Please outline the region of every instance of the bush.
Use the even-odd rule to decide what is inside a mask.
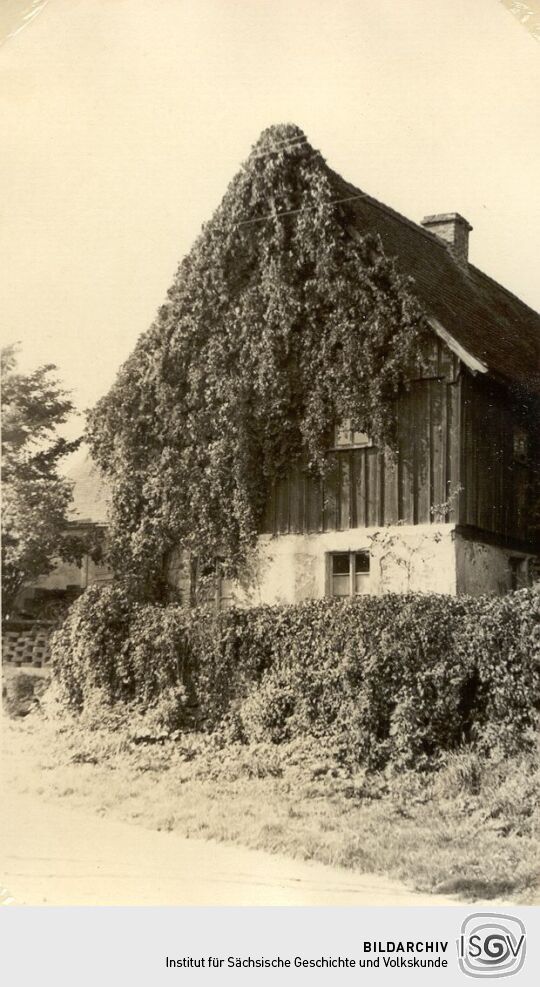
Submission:
[[[3,705],[8,715],[12,717],[22,717],[31,712],[40,701],[49,684],[48,677],[20,671],[13,674],[5,674],[2,689]]]
[[[467,646],[474,659],[477,672],[477,693],[474,703],[474,723],[472,727],[473,736],[487,749],[499,746],[512,753],[520,751],[520,738],[538,725],[540,662],[540,594],[539,587],[532,591],[522,591],[499,598],[487,598],[482,601],[482,609],[477,620],[471,620],[467,629],[468,639]]]
[[[169,689],[182,684],[183,677],[182,656],[184,650],[181,626],[177,619],[177,608],[159,607],[133,600],[127,587],[117,584],[104,587],[92,586],[74,603],[61,627],[51,637],[51,654],[53,674],[59,683],[68,706],[81,710],[97,692],[110,704],[139,702],[143,707],[149,707]]]
[[[91,588],[76,602],[52,642],[53,668],[68,706],[81,710],[98,689],[110,704],[124,703],[155,711],[166,730],[196,726],[249,742],[278,744],[307,736],[318,739],[322,750],[330,745],[344,764],[380,768],[388,764],[398,767],[432,767],[446,753],[472,743],[477,750],[488,750],[496,740],[498,748],[512,754],[524,748],[537,719],[540,654],[540,594],[527,589],[501,598],[456,598],[432,595],[361,597],[354,601],[318,600],[291,606],[270,606],[216,613],[133,601],[124,587]]]

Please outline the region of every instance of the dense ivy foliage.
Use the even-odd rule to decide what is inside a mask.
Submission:
[[[388,763],[422,768],[435,765],[441,754],[470,743],[487,752],[493,745],[510,754],[522,750],[538,722],[540,647],[540,594],[527,589],[501,598],[457,598],[433,595],[358,597],[354,602],[325,599],[296,605],[225,611],[220,614],[179,607],[136,603],[122,585],[90,589],[75,603],[52,644],[53,668],[65,702],[79,711],[99,697],[102,709],[109,703],[130,717],[134,711],[157,710],[164,703],[170,728],[201,728],[229,740],[277,743],[310,736],[340,752],[344,762],[378,768]]]
[[[148,593],[159,588],[163,560],[174,545],[205,561],[220,556],[233,575],[254,543],[270,481],[294,461],[322,473],[331,430],[336,420],[351,418],[353,426],[391,444],[393,435],[392,402],[412,366],[418,362],[426,326],[409,283],[383,253],[379,240],[353,231],[349,205],[320,153],[311,147],[298,127],[286,125],[265,130],[188,256],[182,261],[165,305],[120,372],[114,387],[90,415],[88,436],[95,459],[112,480],[111,558],[117,572],[135,574]]]

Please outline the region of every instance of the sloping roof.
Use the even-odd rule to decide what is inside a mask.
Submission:
[[[83,459],[72,466],[67,475],[73,484],[73,501],[69,513],[71,521],[78,522],[106,523],[108,515],[110,492],[106,481],[91,457],[89,452],[85,450]]]
[[[385,254],[396,257],[398,269],[414,278],[416,293],[430,315],[436,318],[453,338],[472,355],[487,365],[488,371],[507,382],[535,392],[540,391],[540,315],[503,287],[471,264],[465,268],[456,261],[444,241],[348,183],[332,171],[332,180],[339,197],[361,195],[348,204],[353,215],[355,228],[362,234],[371,233],[380,235]]]

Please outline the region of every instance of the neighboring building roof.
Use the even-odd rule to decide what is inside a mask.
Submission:
[[[395,257],[400,270],[414,279],[416,293],[426,309],[463,348],[487,366],[488,371],[507,382],[535,392],[540,391],[540,315],[507,290],[471,264],[462,265],[455,260],[447,244],[440,238],[354,187],[332,171],[333,184],[339,197],[362,195],[348,203],[353,214],[357,232],[380,235],[385,255]]]
[[[110,495],[109,488],[103,476],[92,459],[89,452],[85,450],[83,459],[72,466],[67,475],[68,479],[73,482],[73,500],[70,511],[70,520],[76,522],[107,523]]]

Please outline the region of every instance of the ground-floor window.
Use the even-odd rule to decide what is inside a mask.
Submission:
[[[216,609],[221,610],[227,609],[234,604],[233,581],[225,576],[223,571],[224,567],[220,558],[201,567],[196,560],[192,561],[190,576],[190,597],[192,603],[207,605],[214,605]]]
[[[521,556],[509,557],[510,577],[510,586],[511,590],[516,590],[529,587],[532,583],[533,566],[528,558]]]
[[[328,553],[327,560],[327,594],[334,597],[350,597],[363,594],[368,592],[370,569],[370,555],[368,550],[356,550],[358,551],[336,552]]]
[[[216,603],[218,609],[223,610],[227,609],[234,605],[233,581],[230,579],[225,577],[221,571],[219,571],[217,579],[218,581]]]

